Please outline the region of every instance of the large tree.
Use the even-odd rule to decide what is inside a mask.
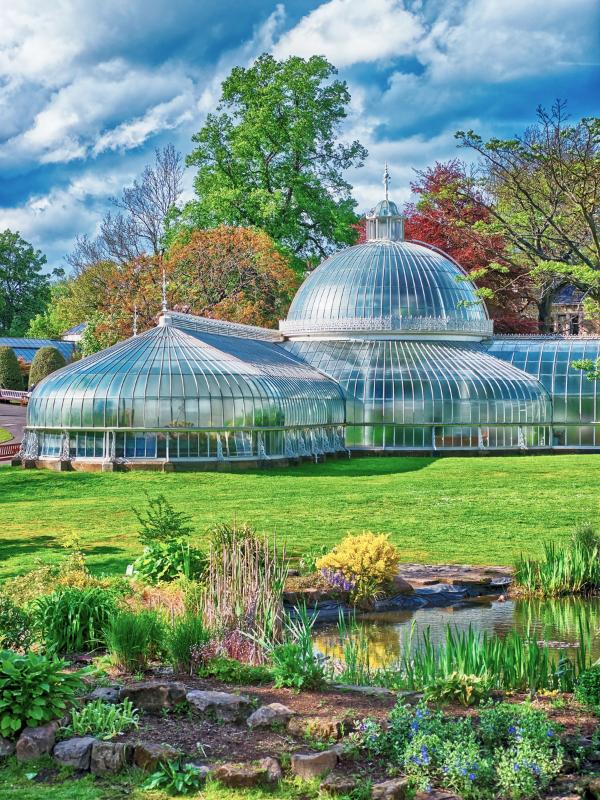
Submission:
[[[46,262],[46,257],[18,234],[7,229],[0,233],[0,335],[24,336],[32,317],[44,310],[49,300],[49,276],[42,273],[42,269]]]
[[[572,284],[585,292],[588,313],[600,312],[600,118],[585,118],[571,125],[566,118],[564,103],[557,102],[549,112],[539,107],[536,122],[521,136],[505,140],[493,138],[486,142],[473,131],[459,131],[456,135],[461,144],[477,153],[480,160],[472,179],[465,186],[465,193],[472,201],[480,204],[489,212],[493,227],[507,242],[506,258],[516,265],[525,266],[539,282],[539,318],[542,329],[549,329],[551,304],[556,292],[566,284]]]
[[[123,189],[120,197],[110,198],[116,213],[108,212],[101,222],[99,235],[94,240],[86,236],[79,237],[74,250],[66,259],[77,275],[99,262],[111,262],[117,264],[125,264],[144,255],[159,256],[164,250],[165,219],[177,202],[182,192],[183,163],[181,156],[171,144],[164,148],[155,150],[155,162],[145,167],[139,178],[135,179],[132,185]]]
[[[351,225],[356,222],[350,184],[344,178],[344,170],[361,165],[368,152],[359,142],[341,143],[338,138],[350,98],[346,83],[334,78],[336,70],[324,57],[314,56],[306,60],[295,56],[281,62],[265,53],[250,68],[236,67],[224,82],[217,113],[208,115],[205,125],[193,138],[196,146],[186,163],[199,169],[194,182],[197,198],[186,205],[178,221],[180,227],[208,228],[220,225],[255,227],[266,231],[272,239],[294,257],[296,265],[321,258],[339,246],[353,243],[357,236]]]
[[[419,173],[416,181],[410,185],[418,199],[405,207],[407,239],[419,240],[438,247],[457,261],[476,283],[478,295],[486,301],[497,332],[505,333],[512,332],[525,333],[537,330],[536,320],[531,318],[527,308],[535,302],[535,293],[532,280],[525,268],[511,263],[505,258],[506,244],[504,237],[492,230],[490,213],[479,196],[472,198],[463,194],[462,189],[466,179],[464,166],[457,159],[446,163],[439,163]]]

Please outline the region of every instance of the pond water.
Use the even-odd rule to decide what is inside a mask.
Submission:
[[[539,642],[544,641],[566,654],[574,655],[579,643],[581,629],[585,632],[593,660],[600,659],[600,596],[588,599],[566,598],[547,600],[509,600],[501,602],[496,599],[480,598],[460,606],[362,614],[357,616],[357,621],[367,636],[371,666],[375,668],[393,664],[398,657],[414,626],[413,644],[425,629],[429,627],[432,643],[437,644],[444,641],[448,624],[459,631],[467,631],[470,625],[474,630],[504,636],[512,629]],[[341,655],[340,637],[337,625],[315,627],[314,636],[316,649],[325,655],[335,658]]]

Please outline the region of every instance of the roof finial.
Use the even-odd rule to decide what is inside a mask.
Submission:
[[[168,309],[167,306],[167,288],[166,273],[163,267],[162,274],[162,309],[163,313],[166,313]]]
[[[389,201],[389,183],[391,178],[389,173],[387,161],[386,160],[385,167],[383,177],[383,181],[385,189],[385,198],[386,202]]]
[[[137,304],[134,304],[133,325],[133,337],[137,336],[138,330],[138,317]]]

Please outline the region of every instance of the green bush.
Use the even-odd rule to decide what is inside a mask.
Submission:
[[[35,727],[63,716],[79,692],[83,690],[82,672],[64,672],[67,662],[29,652],[23,656],[9,650],[0,651],[0,735],[8,738],[16,735],[26,726]]]
[[[193,580],[202,575],[206,566],[206,557],[201,551],[191,546],[186,539],[172,539],[168,541],[157,541],[145,547],[142,555],[135,560],[133,566],[135,575],[150,583],[157,583],[163,581],[172,581],[182,577]]]
[[[36,385],[47,376],[66,365],[66,361],[58,349],[52,346],[45,346],[37,350],[31,364],[29,375],[29,387]]]
[[[175,621],[167,636],[167,650],[169,658],[175,671],[193,673],[194,669],[202,660],[202,649],[210,642],[211,634],[204,626],[201,615],[187,614],[175,620]]]
[[[47,650],[60,653],[70,653],[92,650],[105,643],[105,628],[116,612],[116,603],[113,593],[101,588],[86,588],[82,589],[67,587],[58,590],[49,596],[41,597],[36,600],[33,607],[33,615],[36,627]]]
[[[490,689],[490,681],[485,677],[474,675],[466,675],[459,672],[454,672],[447,676],[442,677],[428,686],[425,691],[426,699],[434,702],[445,703],[458,702],[465,707],[477,704],[489,695]]]
[[[196,793],[206,779],[197,766],[183,762],[180,758],[160,764],[155,772],[150,775],[141,787],[146,790],[162,789],[172,794],[182,795]]]
[[[298,691],[320,688],[325,680],[325,671],[322,663],[315,654],[312,639],[312,630],[314,619],[310,619],[305,606],[297,609],[297,619],[293,620],[288,618],[286,622],[285,633],[286,641],[271,648],[271,656],[275,686],[292,688]]]
[[[90,735],[103,740],[108,740],[138,726],[139,722],[139,714],[127,697],[121,704],[106,703],[99,700],[88,703],[81,709],[71,709],[71,722],[63,730],[64,738]]]
[[[0,346],[0,387],[11,390],[21,390],[24,388],[23,379],[16,354],[12,348],[5,346]]]
[[[583,704],[600,708],[600,665],[596,665],[579,675],[575,689],[575,696],[577,700]]]
[[[33,635],[31,629],[31,620],[28,613],[14,604],[7,596],[0,595],[0,649],[10,649],[14,650],[27,651],[31,645],[33,640]]]
[[[181,512],[176,512],[164,495],[159,495],[154,498],[147,497],[147,508],[143,513],[133,509],[141,528],[138,533],[141,544],[150,545],[159,542],[165,542],[175,539],[184,539],[192,533],[193,529],[189,524],[191,517]]]
[[[145,669],[149,661],[155,658],[162,652],[165,635],[164,624],[156,612],[144,612],[140,613],[122,612],[111,620],[106,630],[106,640],[108,649],[118,666],[132,672]]]
[[[203,665],[198,672],[199,676],[213,678],[222,682],[227,683],[241,685],[255,685],[273,682],[273,673],[271,669],[263,665],[252,666],[230,658],[220,656],[210,660],[207,664]]]

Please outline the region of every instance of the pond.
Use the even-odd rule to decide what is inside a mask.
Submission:
[[[368,639],[370,663],[373,668],[389,666],[396,661],[413,628],[413,645],[420,637],[422,632],[429,628],[432,642],[437,645],[444,640],[448,624],[459,631],[467,631],[470,625],[474,630],[504,636],[510,631],[515,630],[524,636],[549,644],[565,654],[574,655],[582,629],[590,646],[592,660],[600,659],[600,597],[585,599],[572,597],[548,600],[529,599],[500,601],[496,598],[480,598],[457,606],[360,614],[356,619]],[[317,626],[314,632],[316,649],[325,655],[335,658],[340,656],[340,638],[337,625]]]

